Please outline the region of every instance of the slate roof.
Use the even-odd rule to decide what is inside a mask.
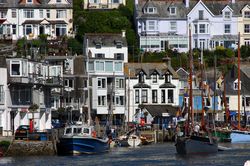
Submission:
[[[114,34],[116,33],[86,33],[85,35],[85,39],[88,38],[88,46],[91,47],[95,47],[96,45],[96,43],[98,43],[102,44],[102,47],[105,47],[116,46],[116,44],[119,40],[122,44],[122,46],[127,46],[127,42],[125,37],[124,36],[123,38],[121,33]]]
[[[143,0],[139,0],[138,4],[136,7],[137,16],[143,18],[147,18],[168,19],[186,19],[187,14],[189,13],[198,2],[198,0],[190,0],[189,7],[190,8],[186,8],[185,5],[182,0],[153,0],[147,0],[149,1]],[[203,2],[210,11],[215,15],[222,15],[222,10],[228,5],[233,11],[233,16],[237,16],[241,15],[241,10],[245,5],[249,4],[249,0],[236,0],[236,3],[232,4],[230,1],[224,0],[217,0],[219,1],[213,0],[203,0]],[[149,6],[156,7],[158,12],[154,14],[143,13],[143,8]],[[177,11],[176,15],[170,15],[169,8],[169,7],[173,6],[176,7]]]
[[[176,106],[166,105],[155,105],[147,104],[143,104],[138,106],[141,108],[143,108],[147,110],[151,115],[151,116],[156,117],[161,117],[163,113],[168,113],[172,116],[176,116],[177,110],[178,112],[178,108],[177,106],[175,107]]]
[[[169,71],[172,76],[173,79],[177,79],[179,78],[177,74],[171,66],[169,66],[165,63],[125,63],[124,68],[124,72],[126,77],[135,78],[137,78],[137,73],[142,70],[144,71],[148,79],[151,76],[152,72],[152,70],[156,70],[160,75],[161,78],[166,72],[167,71]],[[130,74],[129,76],[129,72],[130,70]]]
[[[236,90],[234,90],[234,82],[238,77],[238,70],[237,66],[233,66],[233,68],[227,73],[225,77],[226,87],[226,95],[237,95],[238,93],[238,91]],[[241,69],[240,75],[241,85],[241,95],[250,95],[250,67],[249,65],[243,66],[242,64]]]
[[[6,57],[4,56],[0,56],[0,68],[7,68]]]

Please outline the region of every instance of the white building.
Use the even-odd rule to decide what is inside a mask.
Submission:
[[[21,1],[13,0],[0,0],[0,39],[9,39],[16,40],[20,38],[25,37],[28,39],[32,39],[36,38],[40,35],[47,34],[49,38],[53,39],[54,38],[66,35],[69,36],[73,36],[73,4],[72,0],[50,0],[46,1],[36,0],[19,0]]]
[[[126,3],[126,0],[85,0],[87,1],[83,1],[84,10],[85,9],[114,9],[119,8],[120,5],[124,5],[125,7]]]
[[[10,58],[6,60],[7,64],[8,76],[8,87],[5,91],[5,100],[8,113],[6,121],[6,131],[14,132],[18,127],[20,125],[28,125],[33,116],[29,109],[30,106],[34,104],[38,105],[37,112],[34,113],[34,127],[39,131],[43,131],[47,129],[51,129],[51,89],[59,86],[63,84],[61,79],[62,73],[62,66],[58,65],[54,66],[50,66],[44,63],[32,61],[27,59],[15,58]]]
[[[126,81],[127,93],[127,99],[128,111],[126,115],[127,122],[136,122],[140,123],[140,118],[142,118],[145,112],[150,112],[150,106],[159,106],[163,109],[170,110],[176,108],[179,104],[179,91],[178,87],[179,81],[177,73],[173,69],[170,64],[162,63],[126,63],[125,66]],[[147,116],[145,121],[150,124],[154,117]],[[146,110],[145,109],[141,110],[139,105],[148,106]]]
[[[88,57],[86,57],[88,69],[88,73],[90,77],[91,99],[91,108],[92,114],[99,117],[101,121],[105,122],[108,116],[114,115],[114,120],[121,122],[124,116],[125,112],[125,86],[124,67],[124,63],[126,63],[128,58],[128,52],[126,39],[124,31],[122,34],[101,34],[103,33],[95,34],[85,34],[84,41],[85,51]]]
[[[139,39],[140,48],[146,51],[163,51],[168,48],[177,50],[181,52],[185,52],[188,50],[187,21],[186,16],[188,9],[185,4],[181,1],[167,1],[135,0],[135,13],[134,15],[135,19],[136,29]]]
[[[244,6],[245,2],[232,0],[231,2],[225,1],[204,1],[204,2],[200,0],[189,12],[187,15],[187,24],[191,27],[192,39],[192,48],[214,49],[218,46],[222,46],[226,48],[235,48],[238,40],[238,29],[237,25],[238,17],[240,14],[241,9]]]

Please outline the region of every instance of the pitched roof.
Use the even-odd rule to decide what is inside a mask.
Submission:
[[[139,71],[143,70],[145,73],[147,77],[151,77],[149,76],[153,73],[150,71],[154,70],[157,70],[161,78],[166,72],[167,71],[169,71],[172,76],[173,79],[177,79],[179,78],[177,74],[171,66],[169,66],[165,63],[125,63],[124,68],[124,70],[125,76],[132,78],[137,78],[137,76],[136,76],[138,72]]]
[[[101,43],[103,47],[107,47],[114,46],[118,43],[116,42],[122,42],[120,43],[124,46],[127,46],[127,42],[125,37],[124,36],[123,38],[121,33],[86,33],[84,37],[88,39],[88,46],[91,47],[95,47],[96,45],[96,43]]]
[[[171,117],[172,116],[176,116],[177,110],[178,112],[178,107],[173,106],[169,105],[157,105],[147,104],[143,104],[138,107],[143,108],[147,110],[151,115],[151,116],[156,117],[161,117],[163,113],[169,113]]]

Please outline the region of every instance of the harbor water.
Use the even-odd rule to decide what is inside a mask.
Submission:
[[[113,148],[107,153],[95,155],[66,156],[37,156],[15,157],[4,157],[0,158],[0,165],[13,166],[58,166],[98,166],[159,166],[224,166],[243,166],[246,161],[250,159],[250,144],[232,144],[228,143],[222,145],[229,148],[225,151],[220,151],[216,154],[212,154],[208,155],[204,154],[203,155],[181,156],[177,154],[175,148],[174,143],[164,143],[162,144],[153,144],[134,148],[130,148],[120,147]]]

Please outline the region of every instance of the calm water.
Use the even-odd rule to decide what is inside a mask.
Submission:
[[[210,166],[243,166],[246,160],[250,160],[250,144],[225,144],[223,145],[232,148],[226,151],[220,152],[216,154],[211,155],[191,156],[186,156],[184,157],[176,154],[175,147],[173,143],[165,143],[163,144],[155,144],[144,146],[137,148],[114,148],[108,153],[96,155],[69,156],[51,156],[19,157],[8,157],[0,158],[0,165],[17,166],[52,166],[57,165],[64,166],[64,165],[85,166],[141,166],[139,165],[148,166],[188,166],[192,166],[196,165],[203,166],[209,165]]]

